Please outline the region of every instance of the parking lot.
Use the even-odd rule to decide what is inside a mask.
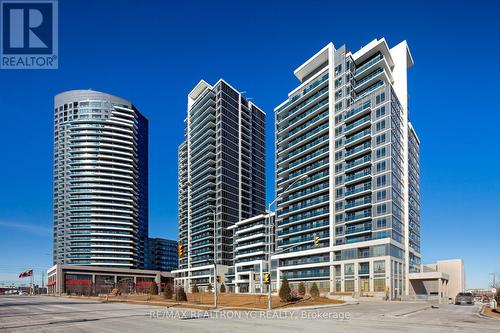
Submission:
[[[115,303],[102,303],[97,301],[45,296],[0,296],[0,332],[178,332],[312,332],[340,332],[348,330],[354,332],[489,332],[500,332],[500,321],[479,316],[480,305],[458,306],[450,304],[441,305],[436,310],[427,303],[399,302],[381,302],[373,301],[346,305],[304,310],[265,312],[249,312],[224,310],[218,311],[198,311],[142,305]]]

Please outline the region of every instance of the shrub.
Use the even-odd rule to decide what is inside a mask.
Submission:
[[[316,283],[313,283],[310,289],[310,295],[314,298],[320,297],[319,296],[319,291],[318,287]]]
[[[183,287],[179,287],[178,289],[177,287],[175,298],[176,301],[187,301],[187,296],[185,292]]]
[[[286,302],[290,301],[291,297],[291,291],[287,278],[285,277],[282,281],[281,288],[280,286],[279,292],[279,296],[282,301]]]
[[[227,292],[226,291],[226,288],[224,284],[221,284],[220,288],[220,292],[223,293]]]
[[[208,293],[209,292],[212,292],[213,287],[212,286],[210,283],[207,288]]]
[[[158,295],[158,286],[156,282],[154,280],[150,286],[150,295]]]
[[[298,287],[298,293],[300,296],[304,296],[306,292],[306,288],[304,283],[302,282],[301,281]]]
[[[199,293],[199,289],[197,285],[195,284],[194,284],[191,289],[191,292],[194,293]]]
[[[172,286],[169,284],[166,285],[166,286],[163,294],[165,299],[172,299],[173,293]]]

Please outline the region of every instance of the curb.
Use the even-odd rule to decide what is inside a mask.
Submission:
[[[494,320],[499,320],[500,322],[500,318],[491,317],[485,314],[484,313],[485,307],[486,309],[486,304],[483,304],[476,315],[481,318],[485,319]]]

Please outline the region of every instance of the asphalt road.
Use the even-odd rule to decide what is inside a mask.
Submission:
[[[438,309],[431,309],[430,304],[403,302],[371,302],[310,310],[298,310],[291,312],[241,312],[225,311],[209,312],[116,303],[101,303],[96,301],[44,296],[0,296],[0,332],[146,332],[258,332],[345,332],[435,332],[500,332],[500,320],[483,318],[478,315],[479,305],[470,306],[440,305]]]

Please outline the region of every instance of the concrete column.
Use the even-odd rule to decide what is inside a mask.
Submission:
[[[334,253],[332,252],[330,252],[330,283],[329,287],[330,293],[333,293],[335,289],[335,279],[334,260]],[[332,236],[331,239],[333,238]]]
[[[443,303],[442,302],[442,280],[440,277],[438,280],[438,296],[439,304]]]

